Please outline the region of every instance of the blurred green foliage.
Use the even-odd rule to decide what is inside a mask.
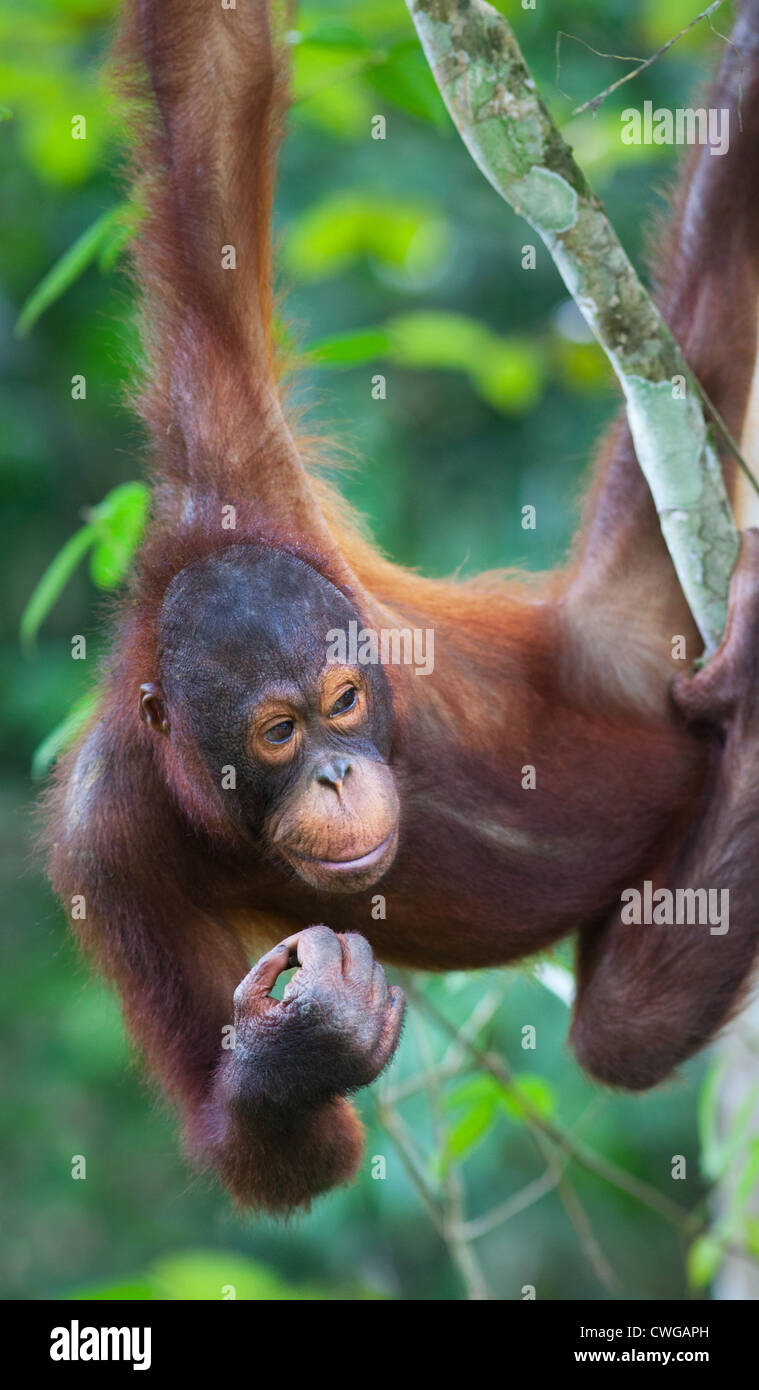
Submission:
[[[122,400],[137,354],[123,251],[140,211],[123,202],[118,125],[99,71],[114,7],[111,0],[31,0],[23,9],[0,0],[0,164],[9,216],[0,248],[2,498],[5,508],[0,743],[8,772],[0,801],[6,881],[0,1003],[7,1095],[1,1292],[11,1297],[215,1298],[230,1284],[241,1298],[459,1298],[462,1288],[384,1130],[376,1122],[373,1095],[361,1098],[368,1127],[366,1168],[357,1183],[288,1225],[237,1219],[223,1195],[189,1173],[179,1157],[172,1120],[149,1104],[137,1072],[130,1070],[116,1004],[77,964],[33,848],[29,767],[42,771],[85,711],[102,640],[100,595],[119,583],[144,515],[140,435]],[[356,461],[341,482],[391,556],[434,573],[516,564],[540,568],[562,559],[575,524],[580,483],[597,434],[614,407],[609,375],[541,246],[535,271],[522,271],[522,249],[533,237],[486,185],[451,128],[400,0],[305,0],[293,46],[295,95],[274,217],[290,334],[303,348],[304,369],[295,396]],[[509,1060],[518,1078],[508,1088],[474,1068],[446,1094],[447,1141],[429,1175],[436,1184],[452,1163],[464,1163],[470,1212],[483,1211],[531,1181],[541,1170],[524,1121],[535,1111],[567,1130],[585,1115],[584,1141],[688,1208],[700,1194],[697,1086],[704,1064],[687,1067],[684,1080],[646,1098],[602,1096],[582,1078],[564,1047],[566,1006],[526,972],[482,973],[431,982],[430,997],[458,1025],[495,981],[503,981],[507,999],[477,1041]],[[618,112],[633,101],[682,105],[717,41],[703,25],[593,117],[570,120],[570,110],[626,70],[589,50],[645,56],[693,16],[691,0],[547,0],[531,13],[512,0],[499,6],[513,22],[530,67],[634,259],[640,258],[642,225],[663,206],[653,187],[671,174],[671,149],[620,146]],[[609,1296],[555,1190],[479,1243],[479,1255],[496,1296],[515,1299],[532,1283],[542,1299]],[[614,1186],[580,1169],[575,1187],[624,1296],[675,1299],[687,1291],[683,1234]],[[708,1283],[735,1231],[736,1211],[690,1249],[694,1284]],[[713,1093],[707,1089],[699,1117],[708,1179],[732,1159],[714,1140]],[[423,1095],[403,1109],[419,1149],[435,1150],[435,1134]],[[410,1029],[391,1074],[395,1084],[425,1063]],[[744,1202],[759,1162],[753,1143],[734,1201]],[[525,1066],[519,1033],[524,1019],[536,1026],[538,1047]],[[388,375],[387,400],[370,399],[373,371]],[[72,661],[71,634],[86,634],[88,660]],[[674,1153],[688,1156],[687,1180],[670,1181]],[[537,531],[520,529],[523,504],[537,506]],[[87,1156],[87,1180],[71,1179],[75,1154]],[[386,1157],[386,1180],[371,1180],[370,1160]],[[388,122],[385,141],[369,138],[376,114]],[[87,138],[71,138],[83,115]]]
[[[356,1286],[348,1286],[341,1292],[313,1283],[290,1284],[264,1266],[239,1254],[214,1250],[193,1250],[155,1260],[143,1273],[124,1282],[90,1286],[67,1292],[66,1298],[93,1300],[164,1300],[322,1301],[342,1298],[354,1301],[373,1296]]]

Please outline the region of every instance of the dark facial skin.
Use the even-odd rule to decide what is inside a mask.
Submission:
[[[182,570],[167,589],[159,620],[159,680],[141,686],[140,716],[158,734],[173,738],[178,724],[191,733],[234,821],[312,887],[331,892],[355,892],[371,886],[389,868],[397,850],[399,803],[393,775],[388,766],[392,733],[392,707],[387,680],[380,665],[355,668],[327,662],[328,633],[360,618],[343,594],[315,570],[287,552],[235,545]]]

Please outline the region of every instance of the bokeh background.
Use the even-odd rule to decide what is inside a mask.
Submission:
[[[477,1217],[537,1180],[546,1169],[520,1096],[561,1135],[577,1131],[601,1163],[572,1162],[512,1218],[470,1243],[479,1274],[440,1236],[370,1093],[362,1097],[368,1155],[386,1158],[385,1180],[362,1179],[287,1224],[235,1217],[222,1193],[187,1170],[178,1153],[173,1122],[148,1094],[127,1054],[116,1003],[75,958],[34,848],[34,801],[61,727],[86,690],[102,644],[101,620],[139,518],[140,490],[117,494],[124,504],[93,512],[114,487],[141,479],[141,437],[122,400],[136,348],[123,247],[130,231],[119,180],[120,132],[100,70],[114,10],[111,0],[0,0],[0,171],[4,208],[0,261],[2,495],[4,506],[0,741],[6,771],[1,798],[4,926],[0,978],[4,1104],[0,1294],[35,1300],[88,1291],[98,1297],[217,1297],[233,1283],[238,1297],[460,1299],[480,1276],[497,1299],[518,1299],[527,1284],[543,1299],[703,1297],[727,1246],[757,1247],[757,1229],[733,1210],[730,1228],[705,1229],[704,1193],[722,1163],[713,1134],[715,1077],[702,1058],[662,1091],[642,1098],[604,1096],[582,1078],[566,1046],[565,952],[539,978],[529,968],[416,983],[456,1030],[479,1006],[484,1016],[476,1041],[506,1059],[519,1080],[501,1090],[470,1058],[436,1103],[424,1089],[402,1105],[404,1132],[427,1190]],[[569,542],[594,441],[617,403],[608,371],[540,244],[534,272],[521,269],[522,246],[537,240],[485,183],[450,125],[425,66],[402,0],[306,0],[293,39],[295,94],[276,201],[277,259],[289,333],[307,356],[298,388],[312,425],[339,440],[345,488],[390,556],[434,574],[513,564],[537,568],[561,561]],[[637,264],[674,166],[672,149],[622,147],[619,114],[629,104],[684,105],[723,44],[705,22],[592,116],[571,119],[571,109],[628,70],[609,53],[644,58],[694,16],[693,0],[541,0],[535,12],[503,2],[538,84]],[[397,1086],[451,1041],[423,1009],[417,1010],[388,1083]],[[71,536],[100,516],[99,548],[71,547]],[[87,636],[87,662],[70,657],[73,633]],[[537,530],[520,529],[523,504],[537,506]],[[371,377],[387,376],[387,400],[371,399]],[[520,1047],[525,1022],[537,1027],[537,1051]],[[386,116],[387,139],[370,139],[371,118]],[[86,139],[72,139],[72,117],[86,116]],[[86,377],[86,399],[72,399],[72,376]],[[86,1157],[86,1180],[72,1178],[72,1156]],[[672,1179],[673,1155],[686,1158],[686,1177]],[[729,28],[727,7],[715,16],[716,29]],[[31,615],[26,605],[47,570]]]

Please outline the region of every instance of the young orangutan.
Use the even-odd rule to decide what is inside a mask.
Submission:
[[[731,598],[730,631],[717,657],[670,700],[673,634],[700,650],[623,418],[604,443],[572,565],[534,585],[490,575],[463,582],[426,580],[385,560],[361,537],[344,503],[308,470],[279,404],[272,351],[268,244],[274,156],[282,118],[285,66],[262,0],[239,0],[234,10],[196,0],[128,0],[118,49],[135,108],[134,170],[148,211],[135,248],[148,365],[138,405],[151,442],[155,487],[151,521],[120,611],[97,716],[60,767],[51,803],[51,877],[64,902],[84,894],[87,918],[74,924],[82,945],[121,992],[127,1026],[165,1092],[182,1108],[187,1144],[198,1162],[215,1168],[238,1203],[286,1210],[351,1177],[361,1160],[361,1128],[345,1095],[371,1082],[394,1054],[404,1003],[374,959],[433,970],[502,965],[543,949],[579,927],[579,988],[571,1036],[582,1064],[605,1083],[636,1089],[655,1085],[713,1036],[740,1003],[759,942],[759,720],[757,716],[759,544],[747,534]],[[679,194],[659,300],[692,365],[734,434],[741,433],[756,349],[759,131],[759,2],[747,0],[711,99],[731,111],[731,147],[719,159],[697,150]],[[623,926],[620,893],[640,883],[729,890],[730,928]],[[408,664],[334,663],[327,647],[353,621],[362,629],[434,629],[435,669],[421,679]],[[280,1003],[269,993],[282,970],[300,964]],[[387,913],[371,914],[380,883]],[[273,947],[249,970],[249,950]],[[535,789],[524,788],[525,766],[535,767]],[[735,120],[741,64],[742,124]]]

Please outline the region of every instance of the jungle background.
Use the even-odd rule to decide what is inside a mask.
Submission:
[[[124,574],[143,511],[140,434],[122,399],[137,351],[124,249],[133,223],[119,182],[120,128],[100,72],[114,8],[111,0],[0,0],[0,151],[4,212],[0,256],[0,339],[4,597],[0,651],[4,908],[0,981],[4,1109],[0,1295],[17,1300],[63,1297],[218,1298],[232,1284],[239,1298],[401,1299],[522,1298],[531,1285],[540,1299],[706,1297],[726,1251],[757,1255],[757,1221],[748,1212],[759,1160],[746,1106],[728,1143],[716,1140],[714,1110],[719,1064],[700,1057],[667,1087],[642,1098],[606,1095],[583,1079],[566,1045],[569,950],[544,967],[410,982],[419,999],[388,1081],[361,1097],[368,1156],[359,1180],[286,1224],[236,1217],[224,1195],[181,1161],[172,1118],[149,1096],[127,1053],[116,1002],[76,959],[34,847],[34,804],[45,772],[93,680],[110,595]],[[277,263],[288,333],[304,352],[299,387],[313,426],[336,438],[349,462],[340,479],[389,555],[435,575],[505,565],[544,568],[565,556],[594,443],[617,402],[610,376],[539,241],[535,271],[522,270],[522,246],[538,241],[483,180],[453,129],[427,70],[402,0],[305,0],[293,35],[294,99],[276,198]],[[570,113],[631,66],[598,54],[646,57],[697,13],[692,0],[539,0],[534,11],[502,3],[545,98],[637,265],[675,167],[673,148],[622,146],[619,114],[628,105],[686,106],[723,42],[704,21],[646,72],[606,100],[596,117]],[[737,1162],[731,1207],[715,1224],[706,1202],[710,1183]],[[87,661],[72,660],[72,633],[87,636]],[[521,508],[537,507],[536,530],[522,530]],[[386,400],[371,398],[375,373],[386,375]],[[386,139],[371,139],[372,116],[386,117]],[[478,1230],[461,1225],[511,1202]],[[536,1050],[522,1049],[523,1025],[536,1028]],[[727,5],[712,20],[722,34],[731,24]],[[86,1158],[86,1178],[72,1176],[75,1154]],[[86,117],[86,139],[71,138],[78,116]],[[82,375],[87,397],[77,399],[71,379]],[[454,1041],[462,1028],[480,1055]],[[510,1069],[489,1070],[483,1050]]]

